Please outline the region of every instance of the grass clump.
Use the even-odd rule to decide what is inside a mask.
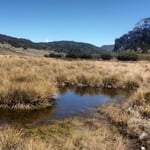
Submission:
[[[51,144],[48,144],[37,138],[28,138],[24,136],[24,134],[23,130],[17,129],[13,129],[15,128],[11,127],[7,126],[9,127],[5,127],[1,130],[0,131],[0,148],[3,150],[51,150],[53,147],[52,148]]]
[[[131,107],[134,108],[144,117],[148,117],[149,119],[150,115],[150,108],[149,110],[150,106],[150,91],[144,90],[146,91],[140,90],[138,91],[133,95],[132,96],[127,102],[128,106],[127,104],[128,108],[129,106],[133,106]]]
[[[33,109],[37,108],[44,107],[44,104],[47,108],[47,106],[51,106],[53,102],[52,98],[54,94],[55,88],[54,86],[45,82],[40,82],[40,80],[38,84],[32,83],[15,83],[15,85],[11,84],[12,85],[8,85],[3,88],[1,88],[0,93],[0,107],[10,108],[15,109]],[[51,91],[47,90],[50,88],[48,87],[51,87]],[[49,98],[49,102],[48,100]]]
[[[18,131],[14,129],[9,127],[6,127],[2,130],[0,130],[0,148],[3,150],[9,150],[13,149],[14,150],[18,149],[20,150],[24,150],[24,143],[22,139],[21,140],[22,134],[22,132],[20,131]]]
[[[113,76],[109,77],[107,77],[103,78],[103,86],[106,88],[117,88],[118,84],[117,84],[119,80],[118,81],[117,77]]]
[[[125,82],[125,87],[128,89],[138,88],[139,86],[139,84],[135,81],[129,80]]]

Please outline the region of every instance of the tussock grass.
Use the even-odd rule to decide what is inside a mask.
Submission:
[[[149,110],[150,106],[150,91],[148,90],[140,90],[142,89],[139,90],[130,97],[126,103],[124,107],[127,108],[129,107],[136,110],[144,117],[150,117],[150,108]]]
[[[56,150],[79,150],[83,149],[92,150],[118,150],[135,149],[140,148],[139,135],[143,132],[149,133],[148,127],[149,111],[149,106],[150,72],[150,66],[148,61],[130,62],[107,61],[79,60],[75,60],[71,61],[65,60],[30,57],[6,56],[0,56],[0,103],[1,107],[24,108],[29,109],[37,104],[38,107],[46,103],[46,99],[53,96],[57,91],[57,86],[60,85],[66,86],[71,85],[78,87],[86,86],[108,88],[135,88],[139,86],[141,88],[136,92],[127,100],[125,104],[106,106],[99,108],[98,107],[100,120],[90,120],[76,119],[76,118],[69,120],[52,122],[54,123],[46,127],[40,127],[35,129],[23,130],[14,129],[11,127],[6,127],[0,130],[0,147],[5,150],[11,149],[28,150],[26,149],[41,150],[47,150],[51,149]],[[142,144],[146,145],[147,141],[142,142]]]
[[[43,70],[42,65],[44,65],[44,63],[37,60],[33,58],[33,60],[29,60],[31,59],[25,57],[21,58],[13,56],[14,57],[7,57],[9,56],[0,58],[1,63],[0,66],[0,103],[1,107],[24,108],[28,109],[36,107],[40,107],[48,104],[45,100],[52,97],[55,93],[56,91],[56,87],[54,83],[51,78],[49,78],[48,74]]]
[[[118,105],[111,105],[103,107],[100,107],[99,110],[100,114],[103,114],[112,125],[115,126],[123,137],[128,139],[128,145],[134,149],[136,148],[140,148],[143,144],[148,150],[150,147],[149,145],[150,141],[150,96],[150,90],[146,89],[139,89],[132,95],[127,100],[124,104]],[[140,137],[143,133],[147,135],[147,137],[146,138],[140,139]]]
[[[3,150],[50,150],[52,149],[52,145],[49,143],[50,144],[45,143],[37,138],[28,138],[24,137],[24,134],[22,130],[18,130],[11,127],[6,127],[0,130],[0,148]]]
[[[92,123],[90,120],[84,121],[79,120],[81,119],[75,119],[71,120],[68,120],[59,122],[55,122],[51,125],[46,127],[40,127],[35,129],[25,130],[14,129],[11,127],[6,127],[2,129],[4,130],[0,130],[0,147],[5,150],[16,149],[23,150],[27,150],[31,149],[36,150],[82,150],[80,149],[95,150],[110,150],[114,149],[119,150],[126,150],[125,145],[125,141],[118,133],[117,135],[116,129],[110,126],[104,122],[102,123],[96,121],[92,121]]]
[[[40,103],[45,102],[44,100],[54,95],[57,91],[57,85],[61,85],[66,86],[71,85],[79,87],[87,86],[91,87],[108,88],[136,88],[140,86],[148,87],[150,78],[149,76],[150,72],[150,66],[148,61],[132,62],[103,61],[85,60],[73,60],[73,61],[54,59],[33,57],[5,56],[0,55],[0,104],[2,108],[5,103],[5,107],[11,107],[16,108],[22,105],[28,109],[34,106],[29,104],[36,101]]]

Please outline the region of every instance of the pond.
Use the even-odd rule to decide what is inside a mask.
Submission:
[[[132,91],[124,90],[110,90],[112,89],[107,90],[103,90],[91,88],[73,88],[69,87],[71,88],[60,88],[59,90],[59,94],[57,95],[57,99],[52,107],[40,110],[28,111],[13,111],[0,109],[0,124],[1,126],[7,124],[15,125],[27,128],[41,126],[46,124],[50,124],[53,120],[61,120],[72,117],[76,116],[87,117],[93,117],[96,112],[96,106],[113,103],[121,103],[123,102],[131,95]]]

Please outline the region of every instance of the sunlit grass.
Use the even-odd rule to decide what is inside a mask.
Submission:
[[[71,60],[73,61],[55,59],[31,57],[5,56],[0,56],[0,103],[2,107],[29,109],[33,107],[33,103],[39,104],[39,106],[46,103],[44,99],[51,98],[57,91],[57,86],[60,85],[66,86],[67,85],[72,85],[78,87],[86,86],[104,88],[140,88],[123,104],[111,105],[98,108],[100,120],[84,119],[73,118],[73,119],[62,121],[54,121],[51,125],[28,130],[13,129],[12,127],[5,127],[0,130],[0,148],[7,150],[12,149],[27,150],[31,149],[36,150],[79,150],[83,149],[92,150],[124,150],[129,149],[133,146],[135,141],[133,137],[136,136],[138,137],[143,131],[149,133],[147,129],[148,125],[149,112],[150,88],[150,65],[148,61],[130,62],[108,61],[78,60]],[[132,135],[134,142],[130,138]]]
[[[66,86],[67,85],[80,86],[78,87],[86,86],[104,88],[136,88],[140,86],[148,87],[149,83],[150,66],[148,61],[132,62],[105,61],[83,60],[71,60],[73,61],[54,59],[44,58],[30,57],[8,56],[0,56],[0,101],[2,108],[5,103],[5,107],[10,106],[15,107],[13,106],[17,104],[21,104],[29,106],[30,102],[37,101],[41,102],[48,98],[57,93],[57,86],[60,85]]]
[[[45,127],[40,127],[38,128],[25,130],[25,129],[19,130],[21,129],[15,129],[11,127],[6,127],[1,130],[0,131],[0,147],[5,150],[15,149],[24,150],[78,150],[84,149],[91,150],[107,150],[115,149],[118,150],[125,150],[125,141],[119,134],[116,129],[112,127],[108,124],[105,124],[95,121],[86,120],[88,121],[82,121],[78,119],[72,119],[74,120],[59,121],[55,122],[54,121],[52,125]]]

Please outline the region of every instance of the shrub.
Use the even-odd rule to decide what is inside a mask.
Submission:
[[[63,56],[63,54],[57,53],[51,53],[49,54],[45,54],[44,57],[48,57],[57,58],[62,58]]]
[[[73,53],[68,53],[66,56],[66,58],[79,58],[79,56],[77,54]]]
[[[81,54],[80,57],[82,59],[92,59],[92,55],[88,54]]]
[[[150,54],[148,53],[146,54],[138,54],[139,61],[140,60],[150,60]]]
[[[112,87],[117,86],[118,82],[118,79],[114,76],[110,77],[104,77],[102,81],[105,88],[108,88],[110,85]]]
[[[112,55],[108,53],[103,54],[101,55],[101,59],[105,60],[109,60],[112,59]]]
[[[92,54],[93,59],[100,59],[101,58],[101,54],[97,54],[99,53],[95,54]]]
[[[83,53],[68,53],[66,56],[66,58],[75,58],[88,59],[92,59],[92,55]]]
[[[61,54],[55,53],[51,53],[50,52],[49,57],[56,58],[60,58],[64,56]]]
[[[49,54],[44,54],[44,57],[49,57]]]
[[[136,53],[132,52],[121,52],[123,53],[119,53],[117,57],[118,60],[125,61],[137,61],[138,59],[138,55]]]

